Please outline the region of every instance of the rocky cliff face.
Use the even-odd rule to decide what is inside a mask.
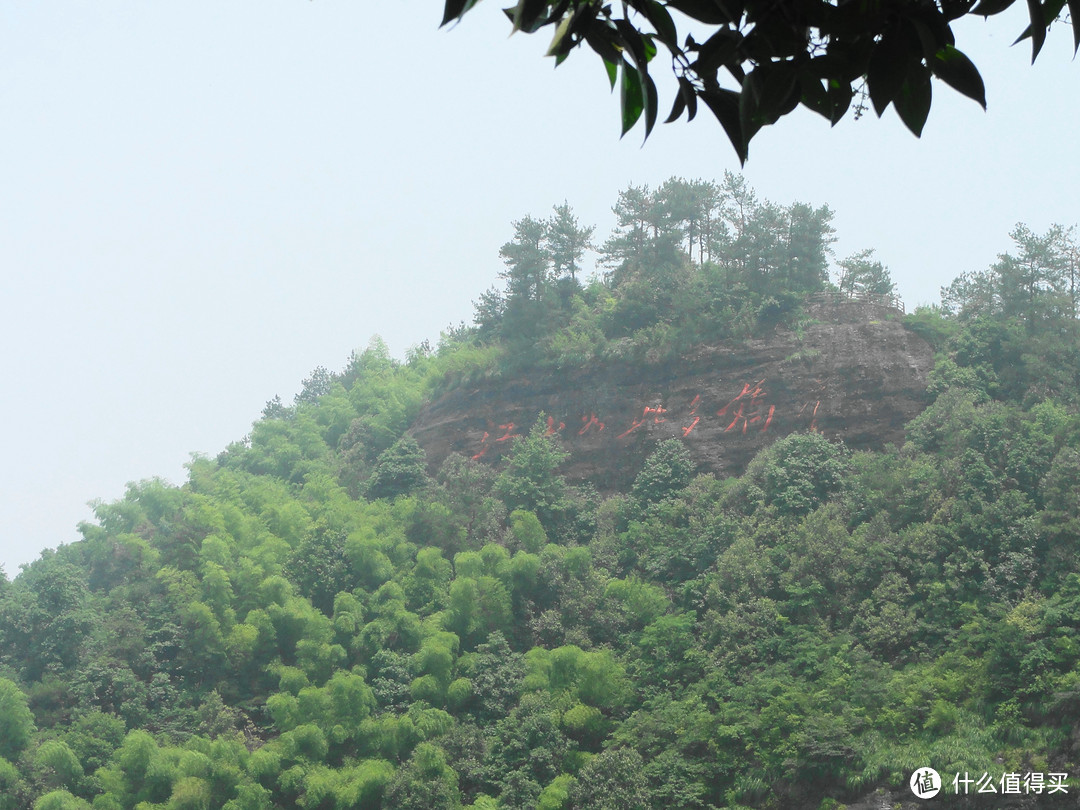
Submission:
[[[424,408],[411,431],[435,467],[452,451],[494,464],[509,450],[514,437],[528,432],[540,414],[571,455],[563,470],[570,480],[591,480],[602,492],[629,485],[658,442],[674,437],[682,440],[702,471],[737,475],[764,445],[796,431],[816,431],[856,448],[876,448],[903,440],[903,424],[921,411],[933,353],[927,343],[903,327],[896,311],[859,302],[813,304],[808,312],[815,321],[799,334],[781,330],[768,338],[700,347],[679,362],[642,368],[611,364],[561,375],[546,373],[524,378],[500,379],[451,391]]]

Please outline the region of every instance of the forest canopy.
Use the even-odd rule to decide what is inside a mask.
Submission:
[[[642,332],[668,335],[661,349],[674,355],[699,340],[739,341],[804,325],[805,295],[886,296],[893,292],[887,271],[867,250],[832,263],[828,207],[763,202],[735,175],[718,182],[670,180],[657,189],[630,187],[617,196],[618,226],[598,249],[603,274],[582,279],[594,235],[563,202],[544,218],[522,217],[501,249],[505,284],[477,302],[477,320],[396,361],[377,338],[338,373],[316,368],[291,404],[274,397],[249,434],[214,458],[194,458],[183,486],[142,480],[80,527],[83,540],[45,553],[10,581],[0,574],[0,807],[4,810],[384,810],[837,807],[881,789],[905,790],[913,768],[930,764],[1006,786],[1037,773],[1072,794],[1078,791],[1080,678],[1080,371],[1073,231],[1056,227],[1042,235],[1018,225],[1012,251],[945,288],[942,306],[891,315],[928,340],[937,354],[923,409],[899,445],[856,451],[817,432],[792,433],[763,449],[739,476],[700,475],[679,438],[657,444],[625,491],[603,493],[562,473],[566,450],[539,419],[495,467],[455,454],[433,468],[409,430],[422,406],[448,387],[492,375],[599,362],[656,363],[633,346]]]

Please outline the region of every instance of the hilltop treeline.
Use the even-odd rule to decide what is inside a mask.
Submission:
[[[490,288],[477,302],[474,326],[458,330],[454,336],[475,344],[501,347],[500,369],[535,367],[576,368],[595,359],[640,360],[674,356],[698,342],[748,337],[791,317],[805,294],[833,287],[832,275],[842,293],[870,292],[889,296],[894,288],[887,270],[867,249],[832,265],[832,210],[799,202],[784,206],[759,199],[741,176],[728,173],[720,183],[672,178],[656,189],[632,186],[617,194],[615,230],[601,243],[593,244],[594,228],[581,225],[567,203],[556,206],[546,220],[527,215],[513,223],[514,235],[501,249],[503,286]],[[600,272],[583,281],[581,276],[585,255],[595,255]]]
[[[829,807],[880,785],[905,785],[915,767],[990,775],[1077,772],[1080,687],[1080,419],[1080,353],[1062,232],[1041,254],[1045,272],[1017,305],[1011,268],[1032,265],[1023,240],[992,269],[951,286],[944,308],[919,310],[905,319],[939,351],[925,411],[908,426],[904,446],[857,454],[817,434],[794,434],[771,445],[736,479],[697,475],[679,440],[659,444],[627,492],[605,498],[559,475],[565,453],[541,421],[496,468],[453,455],[434,473],[406,429],[431,391],[511,353],[514,285],[499,294],[501,313],[396,363],[377,341],[339,373],[317,370],[291,405],[272,400],[248,437],[213,458],[195,459],[184,486],[142,481],[80,528],[85,539],[44,554],[12,580],[0,576],[0,808],[46,810],[353,810],[357,808],[644,808]],[[626,287],[651,264],[615,264],[610,279],[578,285],[579,264],[556,263],[550,235],[538,242],[549,258],[542,291],[568,277],[590,318],[631,311]],[[699,224],[673,242],[682,273],[740,276],[727,255],[705,244]],[[649,326],[626,320],[609,335],[693,321],[667,302]],[[779,288],[741,282],[741,295],[775,297],[800,275],[786,265]],[[575,327],[568,321],[544,333],[550,341]],[[511,271],[523,255],[503,247]]]

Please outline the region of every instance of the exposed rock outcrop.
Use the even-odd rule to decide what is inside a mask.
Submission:
[[[810,323],[798,334],[783,329],[766,338],[698,347],[679,362],[643,367],[612,363],[566,374],[544,373],[524,377],[493,380],[452,390],[424,408],[411,430],[435,467],[452,451],[494,463],[510,448],[514,437],[528,432],[542,412],[550,431],[559,435],[571,455],[563,470],[570,479],[591,481],[603,492],[628,485],[658,441],[674,437],[683,441],[702,471],[737,475],[763,446],[795,431],[816,431],[856,448],[876,448],[903,440],[902,426],[925,407],[925,388],[933,360],[930,345],[904,327],[897,311],[860,302],[823,302],[809,306]]]

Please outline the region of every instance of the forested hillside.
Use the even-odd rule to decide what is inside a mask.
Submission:
[[[1076,283],[1080,260],[1070,230],[1014,231],[1015,249],[989,269],[963,275],[943,291],[942,306],[896,317],[935,352],[921,413],[883,450],[856,450],[808,427],[764,446],[737,477],[700,473],[682,437],[658,443],[622,489],[609,494],[564,475],[567,450],[544,416],[519,431],[498,463],[455,453],[433,466],[409,431],[426,404],[449,392],[516,375],[573,373],[601,362],[643,370],[680,362],[704,343],[754,340],[813,327],[806,296],[825,291],[887,300],[894,290],[887,271],[868,250],[830,265],[831,211],[759,201],[737,175],[717,183],[679,181],[619,193],[617,230],[598,249],[603,273],[581,279],[592,235],[563,203],[548,219],[523,218],[502,250],[505,285],[480,296],[474,323],[447,330],[437,348],[422,344],[399,363],[377,339],[337,374],[317,368],[290,405],[273,398],[248,435],[213,458],[195,458],[183,486],[143,480],[81,527],[83,540],[46,553],[10,580],[0,575],[0,810],[309,810],[499,808],[558,810],[657,808],[837,808],[881,789],[909,801],[908,780],[915,768],[936,767],[952,794],[954,772],[982,777],[1042,806],[1072,806],[1080,788],[1080,341]],[[1067,793],[1026,795],[1032,774],[1067,774]]]

